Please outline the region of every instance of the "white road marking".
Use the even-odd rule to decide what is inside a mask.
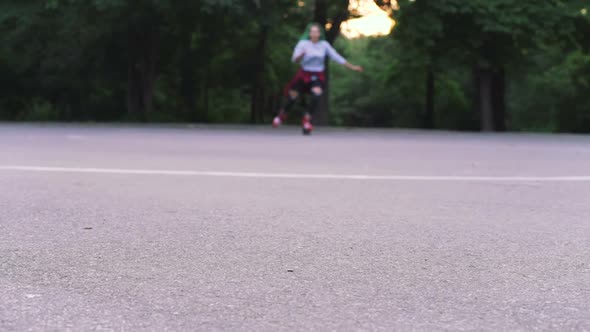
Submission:
[[[179,176],[218,177],[253,178],[296,179],[334,180],[401,181],[436,181],[459,182],[590,182],[590,176],[454,176],[422,175],[379,175],[357,174],[322,174],[288,173],[248,172],[201,171],[185,170],[128,169],[112,168],[94,168],[27,166],[11,165],[0,165],[0,171],[72,173],[111,174],[128,175],[156,175]]]
[[[36,297],[41,297],[41,294],[25,294],[25,297],[29,299],[38,298]]]
[[[70,140],[86,140],[87,138],[87,137],[82,135],[68,134],[70,135],[66,135],[66,138]]]

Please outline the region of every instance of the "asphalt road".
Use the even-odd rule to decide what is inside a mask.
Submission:
[[[460,134],[375,130],[319,130],[311,137],[302,137],[297,128],[227,127],[212,128],[198,127],[48,126],[0,124],[0,331],[151,331],[237,330],[266,331],[289,330],[347,331],[368,330],[539,330],[590,331],[590,137],[577,136]]]

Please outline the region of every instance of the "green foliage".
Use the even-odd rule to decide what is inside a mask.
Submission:
[[[560,53],[555,52],[552,54],[548,52],[536,58],[530,67],[538,69],[534,74],[523,73],[521,78],[517,79],[511,93],[511,114],[513,114],[511,127],[515,129],[541,131],[578,132],[590,132],[590,100],[587,95],[590,90],[590,54],[584,53],[578,50],[564,56]]]
[[[406,64],[406,55],[395,40],[387,37],[355,40],[340,39],[337,45],[345,54],[365,67],[365,73],[360,76],[338,67],[333,70],[332,100],[334,111],[335,124],[347,126],[368,126],[413,128],[421,126],[425,90],[424,81],[426,74],[421,68]],[[439,87],[436,106],[438,128],[467,130],[472,128],[473,118],[470,113],[470,106],[464,88],[468,79],[468,74],[455,68],[448,68],[441,73],[436,82]]]
[[[198,1],[62,0],[47,1],[26,1],[0,4],[0,30],[3,42],[0,48],[0,64],[1,74],[0,117],[7,119],[22,119],[19,115],[27,113],[32,100],[45,100],[52,104],[56,120],[134,120],[135,116],[124,112],[129,68],[149,46],[141,40],[150,31],[160,41],[157,45],[157,82],[154,93],[157,114],[149,115],[150,119],[170,121],[242,119],[243,116],[217,116],[206,108],[217,108],[216,102],[235,99],[251,82],[253,60],[262,57],[270,63],[264,68],[268,75],[267,86],[274,89],[291,74],[287,59],[295,37],[293,28],[271,30],[269,38],[271,43],[282,41],[278,47],[272,47],[272,54],[260,54],[255,45],[260,26],[276,27],[283,22],[282,12],[293,11],[291,20],[301,21],[295,6],[290,0],[264,1],[202,0]],[[183,84],[188,84],[184,77],[189,77],[190,90],[183,95]],[[188,108],[187,98],[195,100],[196,108]],[[245,102],[239,109],[244,109],[249,102]],[[214,115],[209,119],[202,114]],[[138,32],[130,38],[130,32]]]
[[[589,27],[587,14],[582,10],[587,3],[577,0],[565,2],[557,0],[544,1],[526,0],[442,0],[438,1],[418,0],[399,0],[399,11],[393,11],[397,24],[393,34],[403,52],[398,61],[400,66],[416,72],[423,72],[429,68],[433,71],[436,78],[436,106],[438,126],[445,128],[473,128],[478,121],[474,119],[475,109],[469,113],[464,110],[474,104],[482,90],[475,79],[469,82],[469,70],[488,71],[493,75],[507,71],[507,100],[493,93],[502,93],[503,86],[496,87],[492,94],[495,102],[506,104],[508,111],[507,117],[510,129],[517,130],[532,128],[553,128],[557,130],[580,131],[567,123],[566,119],[579,118],[568,113],[581,114],[586,104],[580,100],[579,89],[567,89],[577,96],[572,98],[578,106],[568,106],[566,111],[556,108],[565,107],[564,103],[572,104],[559,87],[570,86],[575,76],[568,68],[578,68],[568,63],[559,64],[559,57],[554,57],[543,65],[554,68],[541,77],[537,77],[536,70],[544,70],[534,58],[541,52],[564,53],[573,49],[588,53],[587,31]],[[529,110],[536,101],[551,98],[539,107],[539,113],[558,114],[566,112],[568,116],[532,116]],[[449,73],[456,78],[458,73],[464,73],[462,79],[448,79]],[[454,124],[447,123],[449,118],[461,118],[462,120]],[[399,78],[401,74],[399,70],[393,70],[392,77]],[[583,120],[574,120],[583,127],[587,126]],[[441,116],[440,112],[444,111],[455,116]],[[471,102],[465,101],[465,96],[470,96]],[[446,108],[445,101],[454,106]],[[419,113],[421,108],[415,107],[414,112]],[[497,109],[499,103],[491,106]],[[416,92],[424,93],[417,87]]]
[[[288,60],[299,35],[314,14],[314,2],[325,4],[328,18],[338,16],[348,1],[340,0],[304,0],[302,8],[296,0],[23,0],[0,2],[0,120],[71,121],[252,122],[251,105],[257,92],[265,112],[256,121],[269,120],[283,87],[297,68]],[[434,111],[436,128],[471,130],[478,128],[478,118],[473,106],[476,96],[471,67],[504,69],[506,73],[506,119],[509,129],[578,132],[590,132],[590,85],[590,7],[586,0],[469,0],[399,0],[399,10],[392,12],[397,24],[391,37],[352,40],[338,39],[336,47],[352,62],[361,64],[366,70],[361,76],[338,66],[331,66],[331,120],[334,125],[422,127],[425,110],[426,74],[431,69],[435,79]],[[136,69],[140,75],[153,75],[153,89],[144,90],[153,95],[153,108],[143,117],[130,111],[128,105],[131,77],[129,72]],[[152,72],[145,68],[152,59],[155,64]],[[375,1],[386,9],[391,2]],[[150,80],[134,84],[140,87]]]
[[[54,116],[56,113],[52,104],[46,100],[38,99],[33,99],[29,105],[27,111],[24,116],[23,120],[28,121],[48,121],[55,120]]]

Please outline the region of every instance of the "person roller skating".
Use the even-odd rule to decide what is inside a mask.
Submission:
[[[327,56],[334,61],[354,71],[362,72],[363,68],[359,66],[351,64],[334,49],[325,39],[325,33],[323,28],[318,23],[310,23],[305,32],[296,46],[293,53],[292,61],[300,65],[298,72],[284,90],[285,100],[277,115],[273,121],[273,126],[278,128],[286,119],[287,113],[295,104],[299,96],[304,93],[310,93],[311,97],[308,110],[303,116],[302,123],[303,134],[308,135],[313,131],[312,116],[319,103],[324,91],[325,75],[325,59]]]

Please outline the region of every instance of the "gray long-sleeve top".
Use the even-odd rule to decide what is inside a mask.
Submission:
[[[325,69],[325,57],[328,56],[334,61],[340,64],[346,63],[346,59],[339,54],[327,41],[322,40],[315,43],[309,40],[301,40],[296,46],[293,53],[292,60],[293,61],[304,52],[306,52],[300,63],[303,70],[311,72],[323,72]]]

